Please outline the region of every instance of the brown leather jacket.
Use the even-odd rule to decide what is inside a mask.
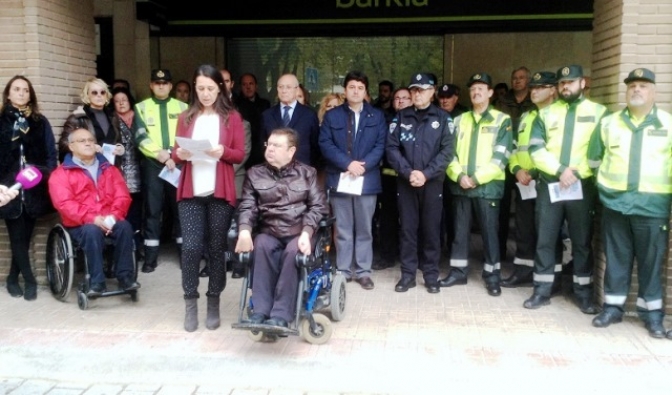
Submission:
[[[282,238],[299,235],[302,231],[306,231],[311,236],[318,227],[319,221],[329,212],[324,191],[318,186],[316,172],[314,168],[297,161],[293,161],[280,170],[265,163],[253,166],[247,172],[238,208],[239,214],[238,224],[240,229],[269,234],[277,238]]]

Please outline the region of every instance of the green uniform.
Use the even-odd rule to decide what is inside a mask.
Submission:
[[[604,118],[600,125],[600,134],[595,136],[590,148],[591,165],[600,167],[597,176],[599,198],[604,207],[602,222],[603,239],[606,261],[604,288],[605,298],[604,309],[614,308],[622,311],[628,294],[634,258],[638,263],[638,287],[637,310],[643,319],[662,319],[663,296],[660,276],[661,268],[668,245],[668,227],[672,194],[672,115],[654,106],[650,113],[643,119],[634,119],[627,108]]]
[[[592,280],[593,260],[591,244],[596,191],[593,174],[588,161],[588,146],[598,127],[600,120],[606,113],[606,107],[581,97],[570,104],[560,99],[540,111],[532,126],[529,151],[535,167],[539,170],[539,180],[537,187],[536,218],[539,225],[534,277],[535,293],[546,297],[550,296],[552,284],[555,277],[557,239],[563,222],[567,220],[572,247],[574,272],[573,283],[575,296],[582,300],[592,299]],[[583,198],[579,200],[568,200],[552,203],[548,184],[557,183],[561,174],[569,167],[576,168],[574,172],[581,184],[583,192]]]

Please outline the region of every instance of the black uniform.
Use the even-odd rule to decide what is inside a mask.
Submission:
[[[441,247],[440,234],[443,184],[446,169],[454,154],[454,127],[452,119],[448,113],[431,103],[427,109],[419,110],[412,106],[401,110],[395,117],[389,127],[386,149],[387,160],[392,168],[398,173],[397,183],[398,203],[401,223],[400,252],[402,278],[415,278],[419,260],[422,259],[422,267],[425,284],[438,284],[439,264]],[[414,187],[409,184],[410,173],[414,170],[422,171],[427,181],[422,187]],[[418,254],[418,243],[419,239],[422,245]]]

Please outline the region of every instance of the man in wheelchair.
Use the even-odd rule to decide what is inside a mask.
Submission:
[[[272,131],[266,144],[265,163],[254,166],[247,171],[239,207],[239,234],[235,249],[236,253],[252,251],[254,264],[252,270],[252,292],[254,299],[254,312],[249,318],[250,323],[286,327],[294,319],[299,275],[296,265],[296,257],[299,252],[307,255],[311,253],[311,237],[318,228],[320,220],[328,213],[325,194],[318,184],[315,169],[293,159],[299,143],[298,133],[290,128],[279,128]],[[256,235],[253,243],[252,234],[253,228]]]
[[[128,291],[140,288],[140,284],[136,282],[133,259],[133,231],[130,223],[124,220],[131,202],[131,198],[122,174],[117,168],[108,162],[102,154],[96,152],[96,139],[88,129],[79,128],[68,134],[68,144],[71,152],[66,155],[63,162],[49,177],[49,192],[54,206],[60,214],[63,225],[85,254],[90,277],[90,287],[87,296],[96,297],[106,292],[105,276],[103,272],[103,253],[105,246],[105,237],[109,237],[113,242],[114,248],[113,258],[120,289]]]

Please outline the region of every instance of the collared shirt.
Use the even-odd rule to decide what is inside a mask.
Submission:
[[[72,158],[74,163],[80,167],[88,171],[92,178],[95,184],[97,185],[98,171],[99,167],[99,163],[98,159],[94,156],[94,160],[91,165],[88,165],[78,158],[73,155]]]
[[[294,101],[288,104],[282,103],[280,103],[281,118],[284,115],[285,107],[288,106],[290,107],[288,111],[290,120],[292,119],[294,111],[298,102],[299,101],[295,100]]]

